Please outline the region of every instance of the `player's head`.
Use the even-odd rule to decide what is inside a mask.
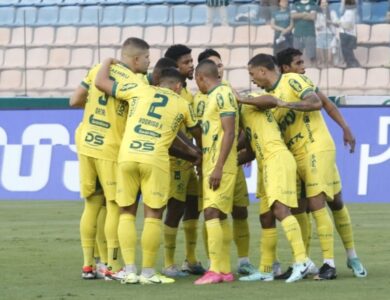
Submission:
[[[218,83],[219,79],[218,68],[216,64],[211,60],[207,59],[200,61],[195,70],[195,79],[199,89],[202,93],[207,93],[209,89],[216,85]]]
[[[304,74],[305,72],[305,68],[304,61],[302,57],[302,53],[300,50],[293,48],[287,48],[277,53],[276,58],[281,72],[284,73],[295,73]]]
[[[208,59],[214,61],[218,68],[219,78],[222,79],[224,71],[224,66],[221,59],[221,56],[216,50],[212,49],[207,49],[205,50],[199,54],[198,59],[198,63],[205,59]]]
[[[191,49],[184,45],[180,44],[176,44],[171,46],[170,46],[165,53],[164,56],[173,60],[177,63],[180,72],[185,78],[192,79],[193,77],[194,68],[193,59],[191,53],[192,49]]]
[[[288,3],[289,5],[288,0],[279,0],[279,6],[284,9],[288,8]]]
[[[157,62],[153,70],[152,75],[152,79],[153,85],[157,85],[159,84],[162,70],[169,68],[172,68],[177,69],[177,65],[175,61],[169,58],[163,57],[157,61]]]
[[[248,71],[252,81],[261,88],[265,88],[269,86],[270,80],[270,75],[277,73],[276,67],[276,63],[275,59],[272,55],[266,54],[260,53],[262,54],[258,54],[249,60],[248,65]]]
[[[146,74],[150,63],[149,52],[149,46],[147,42],[138,38],[133,37],[126,39],[122,46],[121,53],[121,60],[131,68],[133,72],[138,73]]]
[[[175,68],[166,68],[161,70],[160,78],[159,82],[159,86],[171,89],[173,91],[179,94],[181,90],[183,87],[183,78],[179,71]]]

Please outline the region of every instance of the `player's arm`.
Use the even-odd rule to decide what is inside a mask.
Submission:
[[[202,130],[199,124],[197,124],[197,125],[191,128],[189,128],[189,130],[191,134],[194,138],[196,142],[196,144],[201,150],[202,146]]]
[[[245,141],[245,148],[239,151],[238,156],[238,165],[242,165],[252,161],[255,159],[255,154],[246,138]]]
[[[221,143],[221,147],[219,156],[215,167],[209,178],[209,185],[211,189],[215,190],[219,188],[222,177],[223,169],[224,165],[229,154],[232,148],[234,141],[235,137],[235,121],[236,115],[224,115],[226,116],[221,116],[221,120],[223,132],[224,132],[223,137]]]
[[[272,108],[277,107],[278,103],[278,99],[270,95],[262,95],[257,97],[237,98],[237,102],[244,104],[252,105],[257,107],[258,108],[263,110]]]
[[[356,141],[354,136],[352,132],[347,123],[343,117],[341,113],[335,104],[325,95],[320,91],[317,91],[317,96],[321,99],[322,103],[324,109],[331,118],[332,120],[336,122],[343,131],[343,135],[344,145],[349,145],[350,149],[350,153],[353,153],[355,148]]]
[[[245,148],[246,148],[246,137],[244,131],[240,128],[238,137],[237,150],[239,151]]]
[[[198,162],[201,158],[201,150],[197,146],[193,145],[191,141],[180,131],[179,131],[170,148],[169,149],[169,154],[176,157],[195,163],[199,163]]]
[[[286,102],[279,99],[277,99],[277,107],[286,108],[295,110],[300,111],[308,111],[306,112],[320,110],[322,107],[322,102],[315,92],[314,91],[310,91],[303,96],[299,102]]]
[[[95,86],[101,91],[110,96],[114,96],[115,90],[116,82],[111,79],[110,80],[109,74],[110,76],[110,66],[119,62],[117,59],[113,58],[109,58],[104,60],[96,76],[95,82]]]
[[[85,105],[87,100],[88,94],[88,90],[85,86],[81,84],[75,89],[72,95],[69,100],[69,104],[71,107],[84,108]]]

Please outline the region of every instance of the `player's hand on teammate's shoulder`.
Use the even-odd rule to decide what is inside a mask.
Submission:
[[[110,57],[105,59],[104,58],[103,63],[111,65],[112,64],[116,64],[120,63],[120,60],[119,60],[115,58]]]

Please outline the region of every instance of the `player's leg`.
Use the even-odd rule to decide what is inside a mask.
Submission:
[[[97,219],[96,238],[95,247],[95,251],[94,255],[96,264],[96,278],[104,278],[107,271],[107,243],[105,234],[104,230],[107,211],[105,203],[104,203],[99,212]]]

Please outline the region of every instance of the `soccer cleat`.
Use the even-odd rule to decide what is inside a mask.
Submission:
[[[225,282],[232,282],[234,281],[234,277],[233,273],[229,272],[231,273],[221,273],[222,277],[222,281]]]
[[[135,284],[139,282],[139,278],[136,273],[125,273],[125,276],[121,279],[121,283],[124,284]]]
[[[139,282],[144,285],[149,284],[165,284],[174,283],[175,281],[174,279],[167,277],[158,273],[156,273],[150,277],[146,277],[142,275],[139,276]]]
[[[124,269],[120,269],[119,271],[115,272],[111,272],[111,274],[109,274],[109,279],[105,279],[108,280],[117,280],[119,281],[124,279],[128,275],[125,271]]]
[[[290,265],[287,270],[283,273],[274,277],[274,279],[279,280],[285,280],[289,278],[291,276],[293,269]]]
[[[222,274],[211,271],[207,271],[203,276],[197,279],[194,283],[196,285],[212,284],[217,283],[223,282],[223,278]]]
[[[190,274],[179,269],[176,265],[173,265],[167,268],[164,268],[162,272],[163,274],[169,277],[184,277],[189,275]]]
[[[96,264],[96,278],[99,279],[105,279],[106,275],[107,270],[108,272],[107,266],[103,263],[100,262]]]
[[[337,276],[336,272],[336,268],[332,267],[326,263],[324,263],[319,270],[319,273],[315,276],[314,277],[315,280],[331,280],[336,278]]]
[[[293,268],[291,276],[284,282],[289,283],[290,283],[298,281],[302,279],[307,275],[314,264],[310,259],[307,259],[305,262],[301,263],[295,263],[293,266]]]
[[[308,271],[307,275],[317,275],[319,271],[319,270],[314,263],[313,261],[312,264],[309,269],[309,273]]]
[[[92,266],[84,266],[82,269],[82,278],[87,280],[91,279],[95,279],[96,277],[96,273]]]
[[[354,257],[356,258],[348,258],[347,263],[347,267],[351,269],[355,277],[362,278],[366,277],[367,275],[367,271],[364,267],[360,261],[358,257]]]
[[[257,271],[257,272],[254,273],[250,275],[242,277],[239,278],[240,281],[244,281],[248,282],[251,281],[273,281],[274,279],[273,273],[266,273]]]
[[[186,272],[193,275],[203,275],[206,271],[203,267],[200,261],[194,264],[191,264],[187,261],[189,260],[185,260],[182,265],[181,267],[181,271]]]
[[[248,262],[249,263],[244,263],[240,265],[237,271],[238,274],[243,275],[250,275],[256,273],[258,271],[253,265]]]
[[[275,261],[272,265],[272,268],[274,277],[277,276],[281,275],[282,273],[281,265],[279,261]]]

